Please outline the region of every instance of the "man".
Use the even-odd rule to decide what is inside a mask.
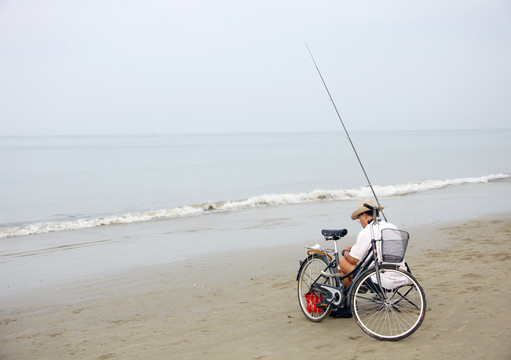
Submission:
[[[377,207],[372,200],[364,200],[359,203],[357,208],[351,215],[352,220],[359,220],[363,229],[360,232],[357,237],[356,243],[352,246],[348,246],[341,252],[340,265],[341,274],[345,275],[353,271],[357,264],[365,255],[371,247],[371,242],[373,234],[376,240],[381,239],[381,231],[388,228],[397,230],[396,226],[390,223],[384,221],[380,221],[378,226],[374,226],[374,234],[371,233],[371,226],[367,226],[376,220],[373,217],[373,211],[363,205],[365,203],[377,209],[377,217],[379,211],[383,210],[383,207]],[[352,276],[345,279],[344,282],[345,286],[348,286],[352,280]],[[399,264],[402,269],[406,270],[406,266],[403,262]]]

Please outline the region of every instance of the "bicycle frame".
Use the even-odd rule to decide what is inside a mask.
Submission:
[[[334,317],[348,317],[352,315],[365,333],[380,340],[396,341],[405,338],[417,330],[423,321],[426,310],[426,300],[424,291],[413,275],[405,270],[401,263],[404,258],[409,236],[407,232],[396,229],[392,231],[380,231],[383,225],[377,215],[377,209],[369,205],[363,205],[373,211],[373,220],[366,223],[364,217],[365,233],[364,243],[368,246],[367,251],[348,274],[341,273],[340,264],[345,265],[346,260],[340,259],[337,241],[347,234],[347,229],[320,231],[327,241],[334,240],[333,248],[323,250],[317,247],[308,248],[306,260],[301,261],[297,276],[298,284],[298,298],[301,309],[309,321],[320,322],[333,313]],[[349,277],[353,278],[349,285],[345,286],[344,282]]]
[[[381,280],[379,270],[379,266],[380,266],[377,254],[378,253],[376,244],[375,233],[374,227],[380,220],[376,215],[375,209],[373,212],[373,221],[369,224],[371,232],[371,248],[357,264],[353,270],[345,275],[340,275],[339,264],[339,256],[337,243],[338,239],[326,239],[334,241],[334,259],[329,263],[325,269],[314,281],[311,286],[311,289],[326,291],[334,297],[337,295],[338,299],[335,300],[329,299],[335,306],[340,305],[341,302],[346,301],[346,306],[350,306],[350,295],[352,288],[352,286],[361,275],[370,268],[373,263],[376,269],[377,285],[381,288]],[[324,283],[317,283],[322,278],[333,278],[335,282],[335,286],[331,286]],[[346,288],[343,283],[345,281],[343,280],[353,275],[353,278],[350,284]]]

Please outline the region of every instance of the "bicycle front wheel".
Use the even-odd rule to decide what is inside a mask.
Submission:
[[[299,270],[297,278],[298,282],[298,298],[301,309],[305,316],[311,321],[318,322],[329,316],[333,306],[330,304],[326,307],[321,308],[317,306],[321,302],[323,298],[321,293],[315,291],[311,288],[314,282],[317,281],[324,284],[333,285],[333,279],[321,276],[321,272],[327,268],[328,264],[328,260],[324,256],[310,255],[303,263]]]
[[[421,325],[424,318],[426,309],[426,300],[424,292],[417,280],[409,273],[396,268],[395,266],[384,265],[378,268],[382,286],[378,285],[376,270],[372,269],[362,274],[353,286],[351,293],[351,311],[357,322],[365,332],[371,336],[381,340],[397,341],[410,335]]]

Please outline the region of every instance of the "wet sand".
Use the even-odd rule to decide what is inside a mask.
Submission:
[[[297,301],[295,280],[299,259],[306,257],[302,244],[221,253],[215,256],[146,267],[100,276],[76,279],[53,286],[26,289],[0,307],[0,359],[308,359],[315,357],[382,359],[505,359],[511,358],[511,346],[508,339],[511,334],[511,213],[481,217],[464,223],[449,223],[408,227],[412,237],[407,259],[426,293],[428,306],[424,323],[412,336],[397,342],[382,342],[369,337],[359,328],[354,319],[327,319],[320,323],[312,323],[303,316]],[[315,238],[310,240],[311,245],[317,242]],[[354,242],[352,238],[342,244]]]

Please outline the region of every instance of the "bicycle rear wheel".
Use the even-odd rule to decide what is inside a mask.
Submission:
[[[316,279],[320,278],[318,282],[329,285],[333,285],[333,281],[332,278],[320,277],[321,271],[325,270],[329,262],[326,257],[319,255],[310,255],[303,263],[299,270],[297,278],[298,282],[298,298],[301,309],[305,316],[311,321],[318,322],[329,316],[333,306],[330,304],[326,307],[320,307],[316,306],[323,300],[322,294],[311,289],[311,287]]]
[[[426,309],[426,299],[422,287],[412,275],[393,266],[384,265],[379,268],[382,286],[377,285],[376,270],[372,269],[366,272],[356,281],[351,291],[351,311],[357,322],[365,332],[371,336],[381,340],[397,341],[410,335],[421,325],[424,318]]]

